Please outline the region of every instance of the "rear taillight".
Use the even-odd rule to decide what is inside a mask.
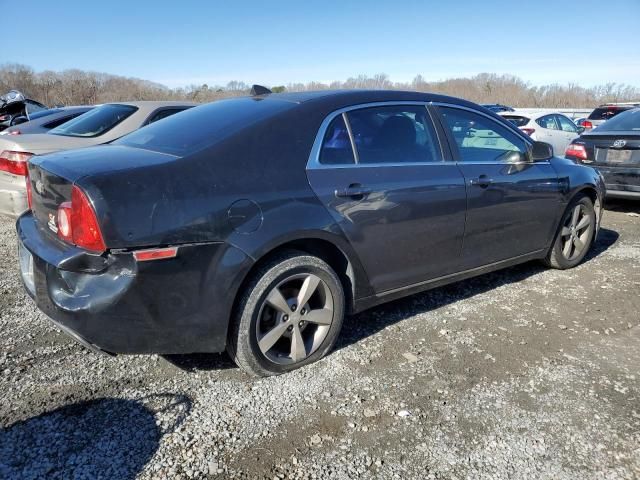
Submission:
[[[72,189],[71,201],[62,203],[58,208],[57,219],[58,236],[63,240],[84,249],[96,252],[104,252],[106,248],[94,209],[85,194],[78,186],[74,185]]]
[[[572,143],[567,146],[565,153],[565,157],[573,157],[577,158],[581,160],[587,160],[587,153],[585,147],[582,145]]]
[[[531,136],[535,131],[535,129],[531,128],[525,128],[523,127],[519,129],[528,135]]]
[[[23,176],[27,176],[27,162],[34,154],[26,152],[9,151],[5,150],[0,153],[0,171],[4,171],[16,175]]]
[[[3,122],[10,119],[10,115],[0,115],[0,122]]]
[[[19,130],[13,130],[7,133],[10,135],[20,135],[21,133],[21,131]]]
[[[589,120],[584,120],[581,125],[583,127],[586,129],[592,129],[593,127],[593,126],[592,122],[588,121]]]

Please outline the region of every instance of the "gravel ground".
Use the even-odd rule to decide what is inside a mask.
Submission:
[[[640,479],[640,203],[617,203],[608,208],[599,240],[588,261],[570,271],[551,271],[532,263],[427,292],[348,318],[337,350],[317,364],[280,377],[256,380],[243,375],[225,355],[105,357],[89,352],[56,330],[36,309],[19,284],[12,222],[0,220],[0,478],[382,478],[473,479],[477,478],[576,479]]]

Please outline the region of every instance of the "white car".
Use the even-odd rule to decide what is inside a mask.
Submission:
[[[530,136],[533,140],[545,142],[551,144],[553,148],[554,155],[559,156],[563,156],[567,146],[584,131],[584,127],[578,127],[573,121],[563,114],[545,111],[535,112],[514,110],[514,112],[499,112],[500,115],[514,124],[521,130]]]

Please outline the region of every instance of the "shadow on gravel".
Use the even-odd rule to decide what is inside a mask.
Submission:
[[[135,400],[105,398],[68,405],[14,424],[0,430],[0,478],[22,479],[49,478],[61,479],[85,478],[132,479],[141,471],[157,450],[162,436],[175,430],[189,415],[191,408],[191,401],[186,395],[158,394]]]
[[[343,328],[335,348],[336,350],[348,346],[376,333],[381,330],[400,321],[415,315],[428,312],[445,306],[492,290],[506,284],[517,283],[547,269],[541,262],[529,262],[524,264],[493,272],[417,294],[385,304],[346,318]],[[583,262],[588,262],[601,254],[613,245],[619,237],[618,232],[601,227],[597,240],[585,258]]]
[[[227,369],[236,368],[236,365],[226,353],[215,354],[213,353],[201,353],[197,354],[181,354],[163,355],[164,359],[176,367],[188,373],[203,371],[222,370]]]

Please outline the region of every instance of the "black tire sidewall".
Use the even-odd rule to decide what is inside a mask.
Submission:
[[[341,329],[344,317],[345,303],[343,288],[338,277],[328,264],[316,257],[303,254],[292,254],[287,257],[274,262],[267,268],[257,275],[238,310],[235,329],[236,333],[229,341],[234,343],[232,353],[240,367],[260,376],[275,375],[291,371],[319,360],[333,347]],[[278,364],[270,361],[263,355],[258,346],[256,331],[256,324],[259,319],[261,307],[272,288],[288,277],[300,273],[310,273],[318,276],[327,285],[333,296],[333,308],[334,316],[330,329],[322,343],[315,352],[301,362],[287,365]]]

